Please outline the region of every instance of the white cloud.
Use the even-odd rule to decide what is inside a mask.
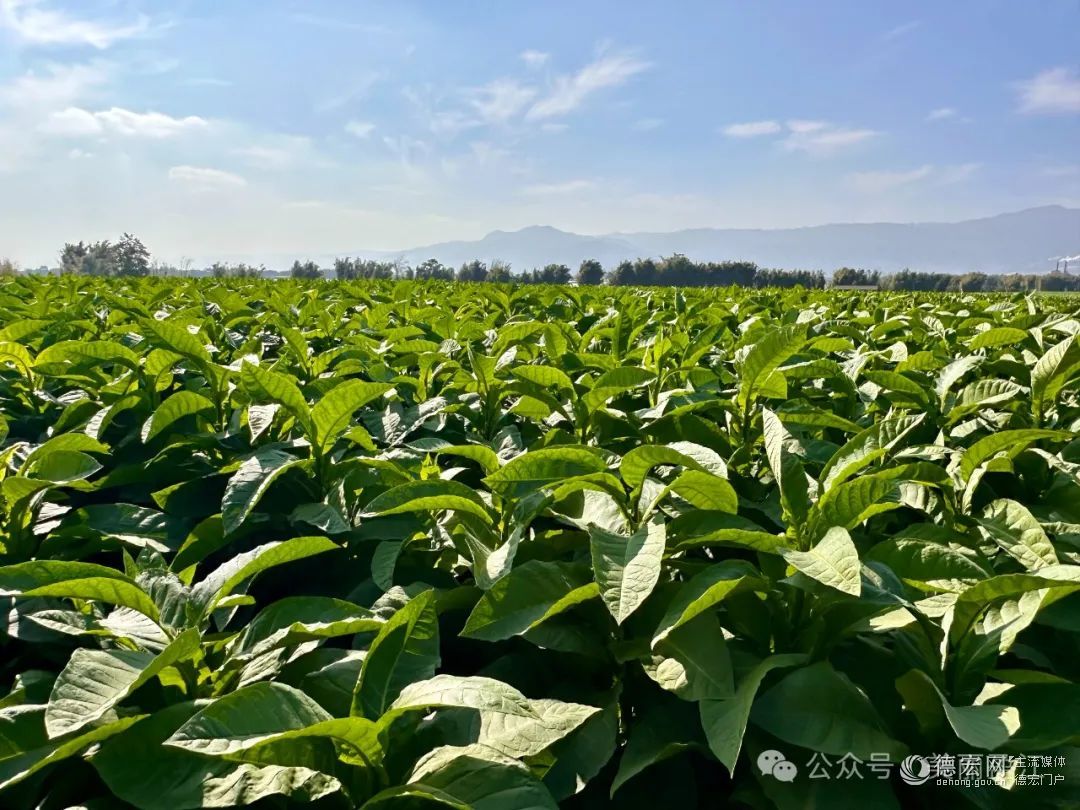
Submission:
[[[184,86],[195,87],[220,87],[222,88],[234,86],[232,81],[216,77],[208,76],[206,77],[193,77],[182,79],[179,83]]]
[[[651,131],[660,128],[664,125],[665,121],[660,118],[644,118],[636,121],[632,124],[632,128],[636,131]]]
[[[530,185],[521,189],[521,193],[528,196],[539,196],[571,194],[576,192],[591,189],[596,185],[591,181],[581,179],[577,179],[559,183]]]
[[[1069,177],[1080,176],[1080,164],[1064,165],[1045,167],[1040,173],[1044,176],[1058,178],[1065,178]]]
[[[39,131],[49,134],[72,137],[87,137],[101,134],[105,128],[102,123],[92,112],[76,107],[70,107],[54,113],[39,126]]]
[[[376,128],[374,123],[356,120],[351,120],[345,124],[344,128],[346,132],[359,138],[367,138]]]
[[[962,182],[968,179],[982,168],[982,163],[971,162],[969,163],[942,167],[937,176],[937,182],[942,185],[948,185]]]
[[[333,162],[319,154],[310,137],[282,134],[255,135],[256,142],[249,145],[233,149],[232,154],[239,156],[248,164],[256,168],[270,170],[281,170],[301,166],[317,168],[332,166]]]
[[[74,17],[65,12],[51,8],[41,0],[0,0],[0,26],[11,31],[23,41],[36,45],[87,45],[100,50],[106,49],[118,41],[131,38],[143,33],[149,28],[149,19],[144,15],[139,15],[132,21],[126,22],[80,19]]]
[[[108,76],[108,69],[102,64],[82,64],[60,65],[48,65],[44,72],[29,71],[0,87],[0,104],[18,108],[31,108],[51,110],[81,99],[96,87],[105,83]]]
[[[566,131],[570,128],[568,124],[559,122],[546,122],[540,126],[542,131],[550,133],[561,133]]]
[[[875,130],[827,126],[807,130],[794,130],[782,141],[783,147],[789,151],[799,151],[815,155],[828,155],[859,144],[880,134]]]
[[[172,182],[182,185],[193,191],[220,191],[241,188],[247,185],[246,180],[241,176],[225,171],[210,168],[182,165],[170,168],[168,172],[168,179]]]
[[[911,33],[922,25],[922,20],[912,20],[896,26],[885,33],[881,38],[887,41],[897,39]]]
[[[740,138],[747,138],[775,134],[781,131],[781,126],[778,122],[771,120],[758,121],[732,124],[725,127],[721,130],[723,134],[729,137]]]
[[[826,121],[813,120],[796,119],[785,122],[789,130],[795,133],[809,133],[819,131],[829,126]]]
[[[651,64],[627,53],[602,55],[576,73],[557,77],[548,95],[535,103],[529,110],[526,116],[527,120],[541,120],[567,114],[581,106],[588,97],[603,89],[620,86],[634,76],[649,69]]]
[[[967,163],[940,167],[928,164],[909,170],[894,171],[884,170],[857,172],[849,175],[847,179],[850,185],[858,191],[867,194],[880,194],[904,187],[929,181],[938,186],[955,184],[965,181],[981,168],[980,163]]]
[[[132,137],[167,138],[195,130],[205,130],[210,123],[197,115],[178,118],[152,111],[141,113],[117,107],[95,112],[72,106],[54,113],[39,127],[40,131],[50,134],[71,137],[80,137],[111,133]]]
[[[503,123],[520,113],[536,95],[536,89],[521,84],[515,80],[503,78],[493,81],[474,92],[471,104],[485,121],[492,123]]]
[[[874,194],[881,193],[924,180],[932,174],[934,166],[924,165],[915,169],[904,171],[893,171],[885,170],[858,172],[851,174],[848,179],[852,186],[857,190],[864,193]]]
[[[1064,67],[1059,67],[1042,71],[1032,79],[1016,83],[1019,94],[1019,111],[1023,113],[1034,114],[1080,113],[1080,75],[1076,70]]]
[[[527,66],[534,69],[539,68],[546,64],[551,54],[537,50],[529,49],[521,52],[520,57]]]
[[[926,121],[932,121],[956,118],[958,114],[954,108],[948,107],[943,107],[932,110],[926,117]]]

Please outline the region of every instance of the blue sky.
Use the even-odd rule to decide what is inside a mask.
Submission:
[[[861,2],[561,2],[419,2],[60,0],[0,0],[0,252],[28,264],[52,262],[64,240],[111,238],[133,230],[163,259],[271,253],[313,253],[406,247],[541,224],[587,233],[698,227],[786,227],[838,221],[954,220],[1051,203],[1080,206],[1080,4],[1075,0],[871,3]]]

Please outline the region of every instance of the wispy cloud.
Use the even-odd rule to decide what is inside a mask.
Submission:
[[[1040,174],[1047,177],[1059,178],[1080,177],[1080,164],[1074,164],[1072,165],[1062,165],[1045,167],[1041,170]]]
[[[794,119],[786,121],[786,126],[791,132],[798,133],[807,133],[816,132],[824,129],[829,126],[828,122],[817,120]]]
[[[913,32],[922,25],[922,20],[912,20],[898,25],[889,30],[882,35],[882,39],[887,41],[895,40]]]
[[[81,19],[54,8],[42,0],[0,0],[0,26],[11,31],[21,40],[31,45],[86,45],[101,50],[107,49],[116,42],[137,36],[149,30],[150,21],[148,17],[141,15],[127,21]]]
[[[640,132],[656,130],[664,126],[665,122],[664,119],[658,118],[644,118],[636,121],[632,124],[632,129]]]
[[[503,78],[491,82],[475,91],[470,103],[485,122],[492,123],[504,123],[519,114],[532,100],[536,95],[536,90],[513,79]]]
[[[191,191],[206,192],[221,191],[246,187],[247,181],[242,177],[233,173],[211,168],[181,165],[170,168],[168,172],[168,179],[172,182],[183,186]]]
[[[345,124],[344,128],[347,133],[362,139],[369,137],[376,127],[374,123],[365,121],[351,120]]]
[[[722,127],[721,131],[725,136],[736,138],[745,138],[756,137],[775,134],[781,131],[782,127],[778,122],[771,120],[758,121],[732,124]]]
[[[0,104],[14,108],[30,108],[50,110],[75,102],[106,82],[108,78],[108,68],[101,64],[78,64],[60,65],[54,64],[39,72],[30,71],[0,86]]]
[[[567,114],[578,108],[591,96],[604,89],[622,85],[633,77],[649,69],[651,64],[629,53],[612,53],[602,55],[575,73],[557,77],[549,93],[534,104],[525,116],[529,120],[542,120]]]
[[[591,181],[583,179],[577,179],[564,182],[547,184],[537,184],[526,186],[521,189],[522,194],[528,196],[566,195],[594,188],[595,184]]]
[[[904,171],[896,171],[882,170],[858,172],[849,175],[849,182],[857,190],[864,193],[881,193],[918,182],[929,177],[933,171],[933,165],[924,165],[915,169]]]
[[[956,109],[949,107],[943,107],[932,110],[926,117],[926,121],[936,121],[956,118],[959,115]]]
[[[231,149],[231,153],[239,157],[247,164],[258,169],[275,170],[283,170],[300,166],[322,168],[335,164],[317,151],[310,137],[286,134],[254,134],[255,143]]]
[[[550,57],[549,53],[531,49],[521,52],[520,56],[521,60],[530,68],[536,69],[541,67],[547,63]]]
[[[799,151],[814,155],[828,155],[860,144],[880,134],[875,130],[863,128],[853,128],[829,125],[817,126],[820,122],[816,122],[813,128],[792,129],[790,133],[781,143],[787,151]]]
[[[152,111],[141,113],[117,107],[95,112],[73,106],[54,113],[38,128],[48,134],[72,137],[94,136],[109,133],[132,137],[167,138],[197,130],[205,130],[211,124],[205,119],[197,116],[175,117],[162,113]]]
[[[223,88],[233,86],[233,82],[228,80],[215,77],[191,77],[180,80],[179,84],[190,87],[219,87]]]
[[[965,181],[981,168],[980,163],[967,163],[940,167],[928,164],[909,170],[881,170],[858,172],[848,175],[847,179],[850,185],[857,191],[868,194],[880,194],[929,181],[939,186],[956,184]]]
[[[341,31],[358,31],[373,34],[385,34],[390,32],[389,28],[384,25],[362,21],[357,21],[336,17],[327,16],[304,12],[296,12],[288,15],[292,22],[304,25]]]
[[[1058,67],[1041,71],[1033,78],[1025,81],[1017,82],[1015,86],[1018,91],[1019,112],[1029,114],[1057,114],[1080,113],[1080,76],[1074,68]]]

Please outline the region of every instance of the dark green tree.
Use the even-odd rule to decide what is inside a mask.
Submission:
[[[125,232],[113,249],[115,274],[121,276],[147,276],[150,272],[150,252],[138,238],[129,233]]]
[[[602,283],[604,279],[604,271],[602,265],[597,261],[593,259],[583,260],[580,266],[577,275],[576,280],[579,285],[598,285]]]
[[[322,271],[314,261],[310,261],[300,262],[300,260],[295,261],[290,269],[290,277],[296,279],[318,279],[322,278]]]

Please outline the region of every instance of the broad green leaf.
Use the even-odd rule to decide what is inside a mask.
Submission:
[[[231,652],[233,658],[248,658],[263,654],[273,649],[312,640],[381,630],[382,624],[369,610],[342,600],[320,596],[296,596],[282,598],[263,609],[244,629]]]
[[[784,742],[829,755],[842,756],[848,753],[867,761],[873,753],[886,754],[893,762],[905,755],[907,748],[886,734],[881,720],[867,695],[845,676],[839,673],[829,664],[824,662],[801,668],[788,675],[754,702],[751,718],[754,723]]]
[[[438,510],[449,510],[469,513],[491,524],[492,519],[482,500],[474,489],[452,480],[432,479],[420,481],[414,481],[394,487],[378,496],[367,504],[365,511],[368,516],[382,516],[413,512],[434,512]]]
[[[1075,336],[1070,336],[1047,350],[1031,370],[1031,388],[1032,406],[1036,417],[1040,418],[1055,401],[1060,391],[1069,380],[1080,368],[1080,349]]]
[[[789,522],[797,527],[806,522],[810,509],[807,478],[803,465],[797,456],[788,449],[787,445],[791,438],[778,417],[770,409],[762,409],[763,428],[766,454],[773,476],[778,483],[781,501]]]
[[[149,442],[167,428],[186,416],[201,415],[213,412],[215,406],[211,401],[199,394],[189,391],[180,391],[165,399],[143,426],[141,437],[144,443]]]
[[[740,560],[726,560],[706,568],[681,586],[653,634],[652,643],[653,649],[677,628],[717,605],[728,596],[750,588],[765,587],[765,582],[751,564]]]
[[[76,731],[96,721],[164,669],[194,654],[199,649],[199,632],[192,628],[176,637],[158,654],[123,649],[107,650],[76,649],[55,682],[45,714],[45,725],[49,738],[55,738]]]
[[[641,483],[654,467],[662,465],[680,465],[690,470],[703,471],[704,469],[696,460],[671,447],[662,445],[641,445],[628,452],[623,458],[620,464],[620,473],[623,479],[632,490],[640,487]]]
[[[499,641],[519,635],[536,626],[546,619],[599,594],[597,584],[588,582],[582,570],[565,563],[547,562],[532,560],[514,568],[482,595],[470,614],[461,633],[463,637],[489,641]]]
[[[979,333],[967,343],[972,350],[995,348],[999,346],[1016,345],[1025,340],[1029,336],[1027,331],[1013,327],[995,327]]]
[[[1053,546],[1042,527],[1029,510],[1019,503],[1009,499],[999,499],[988,505],[978,522],[989,538],[1030,571],[1034,572],[1044,566],[1058,564],[1059,560]]]
[[[515,713],[497,712],[481,712],[479,733],[477,743],[518,759],[537,755],[568,735],[601,710],[597,707],[548,699],[527,700],[527,704],[536,717],[530,717]]]
[[[57,450],[37,457],[29,467],[28,475],[54,483],[62,484],[85,480],[102,469],[102,464],[85,453],[73,450]]]
[[[435,608],[434,591],[429,590],[415,597],[386,621],[373,641],[365,658],[353,697],[351,715],[377,719],[390,707],[408,685],[431,677],[440,664],[438,619]]]
[[[139,356],[130,349],[116,342],[91,340],[72,340],[58,342],[42,350],[34,362],[35,369],[47,374],[56,372],[63,373],[63,366],[67,364],[77,367],[90,365],[99,366],[111,363],[116,363],[135,370],[139,365]]]
[[[729,774],[733,774],[738,760],[750,715],[761,683],[772,670],[800,666],[807,660],[807,656],[800,654],[783,654],[770,656],[759,663],[740,681],[732,698],[719,700],[705,700],[700,703],[701,722],[711,751],[727,769]]]
[[[115,719],[67,739],[44,742],[39,746],[18,754],[0,760],[0,790],[3,790],[23,780],[49,765],[76,755],[90,747],[124,731],[139,720],[141,716],[133,716],[120,719]]]
[[[493,491],[510,495],[521,492],[532,492],[541,486],[576,476],[603,472],[608,468],[601,457],[588,449],[571,447],[556,447],[528,452],[515,458],[484,480]]]
[[[715,545],[727,545],[747,548],[766,553],[777,554],[789,545],[787,539],[781,534],[770,533],[746,518],[722,512],[699,510],[681,515],[668,524],[668,536],[675,549]]]
[[[848,479],[873,462],[883,458],[917,428],[925,419],[925,415],[911,416],[902,415],[881,421],[854,436],[830,458],[821,475],[822,488],[826,491]]]
[[[640,606],[653,590],[660,576],[662,556],[665,548],[665,525],[660,519],[653,519],[629,536],[614,534],[594,525],[589,530],[592,565],[595,579],[602,599],[617,623],[621,624]]]
[[[439,449],[436,454],[443,455],[451,455],[469,459],[479,464],[486,475],[490,475],[496,472],[501,466],[501,462],[494,450],[482,445],[453,445]]]
[[[278,796],[290,796],[298,801],[313,800],[339,792],[343,787],[333,777],[305,767],[265,766],[210,757],[163,743],[199,709],[193,702],[172,705],[139,721],[130,728],[106,741],[91,761],[110,791],[119,798],[143,810],[196,810],[200,808],[229,808]]]
[[[418,763],[407,785],[391,789],[373,798],[364,807],[398,806],[397,798],[412,798],[434,800],[446,807],[481,810],[557,810],[558,806],[546,788],[521,764],[478,745],[455,748],[436,749]]]
[[[311,421],[309,408],[300,390],[292,378],[285,375],[245,361],[241,368],[240,377],[241,383],[250,396],[259,403],[275,403],[281,405],[302,425],[310,440],[314,439],[315,431]]]
[[[186,328],[175,323],[163,320],[147,320],[143,322],[143,327],[153,341],[168,350],[207,366],[212,362],[210,355],[203,342]]]
[[[514,715],[525,719],[543,722],[540,715],[528,699],[512,686],[494,679],[477,676],[464,677],[446,674],[441,674],[425,680],[413,682],[404,687],[389,708],[389,712],[379,722],[385,726],[392,717],[410,711],[446,708],[468,708],[480,712],[482,718],[486,715]]]
[[[953,731],[962,742],[977,749],[994,750],[1005,744],[1020,728],[1020,713],[1014,706],[986,705],[955,706],[950,703],[927,675],[917,670],[911,670],[896,682],[902,694],[908,694],[910,689],[919,688],[934,695]]]
[[[281,732],[294,731],[332,719],[318,704],[299,690],[283,683],[272,682],[251,684],[217,699],[198,711],[166,740],[163,744],[210,756],[222,756],[235,755],[272,739]]]
[[[686,621],[664,634],[663,638],[653,644],[654,655],[651,662],[645,665],[646,673],[663,688],[688,701],[731,698],[734,692],[732,666],[723,630],[717,618],[710,614],[699,614],[694,618]]]
[[[698,509],[725,512],[736,514],[738,507],[738,497],[730,483],[724,478],[708,473],[690,470],[681,474],[670,486],[671,490]]]
[[[797,325],[789,325],[772,330],[756,342],[744,358],[739,371],[738,404],[744,408],[753,400],[757,391],[775,370],[802,349],[807,340],[805,326]]]
[[[273,482],[284,472],[303,463],[303,460],[276,449],[268,448],[259,451],[246,460],[229,480],[222,502],[221,509],[224,528],[227,534],[236,531],[248,516]]]
[[[1012,458],[1036,441],[1056,439],[1060,441],[1065,441],[1072,437],[1064,431],[1036,429],[1020,429],[995,432],[978,440],[965,450],[961,459],[959,470],[961,479],[965,481],[969,480],[977,468],[1001,452],[1006,452],[1007,458]]]
[[[629,366],[621,366],[605,372],[594,382],[593,387],[581,398],[584,405],[591,411],[601,407],[611,399],[623,393],[645,385],[655,380],[655,374],[641,367]]]
[[[393,388],[390,384],[365,382],[357,380],[348,380],[329,391],[311,408],[311,420],[316,432],[315,442],[322,449],[328,449],[348,427],[354,413],[361,408]]]
[[[808,577],[849,595],[857,597],[861,595],[861,567],[857,550],[846,530],[840,527],[832,527],[809,551],[784,550],[782,554],[786,562]]]
[[[340,548],[333,541],[324,537],[298,537],[285,541],[276,541],[264,544],[234,557],[220,566],[204,578],[193,590],[194,603],[203,611],[213,610],[217,603],[232,593],[234,589],[246,580],[267,569],[290,562],[303,559]]]

